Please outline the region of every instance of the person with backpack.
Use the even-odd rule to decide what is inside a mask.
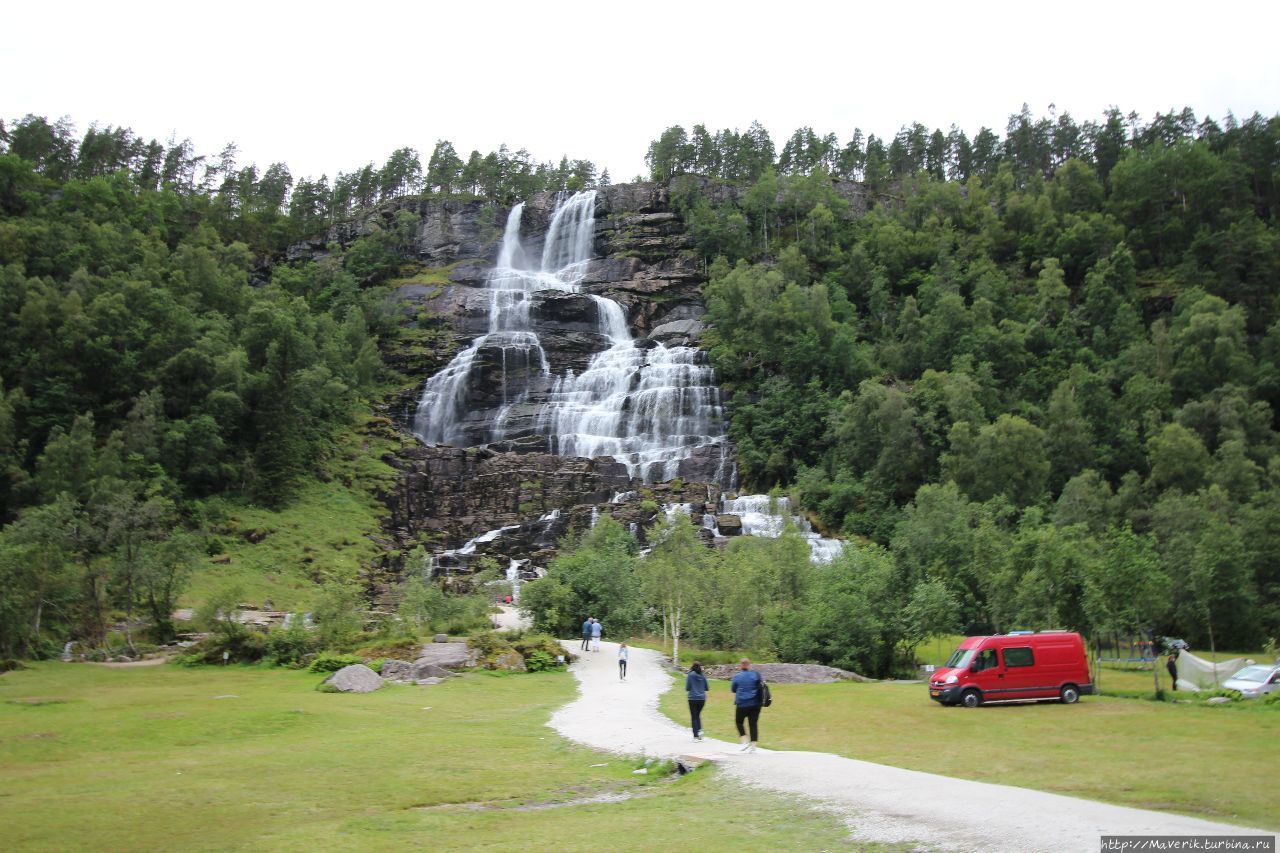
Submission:
[[[751,669],[751,661],[744,657],[740,662],[741,670],[731,679],[730,688],[734,694],[735,714],[735,723],[742,745],[739,751],[753,753],[758,749],[758,723],[760,712],[766,701],[767,689],[761,676],[757,671]],[[744,722],[749,723],[750,739],[744,727]]]
[[[707,680],[703,672],[700,662],[694,661],[687,675],[685,687],[687,695],[694,741],[702,741],[701,712],[705,705],[708,686]]]

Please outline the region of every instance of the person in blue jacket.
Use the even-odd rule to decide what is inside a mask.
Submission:
[[[582,650],[588,650],[591,634],[592,624],[594,621],[594,617],[589,617],[582,625]]]
[[[744,657],[740,662],[741,671],[734,675],[729,686],[734,694],[735,714],[735,723],[742,742],[741,752],[755,752],[758,744],[758,721],[763,701],[762,676],[756,671],[752,670],[750,660]],[[744,729],[744,720],[749,723],[750,739]]]
[[[705,705],[708,686],[707,680],[703,672],[700,662],[694,661],[687,675],[685,687],[687,694],[694,741],[702,741],[701,711]]]

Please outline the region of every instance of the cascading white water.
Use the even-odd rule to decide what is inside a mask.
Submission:
[[[515,206],[508,217],[495,268],[487,279],[485,290],[489,297],[488,329],[426,383],[417,410],[413,431],[427,444],[478,444],[474,428],[465,424],[474,379],[489,358],[500,364],[501,389],[479,389],[498,399],[487,440],[495,442],[535,434],[547,437],[554,453],[569,456],[612,456],[625,464],[630,475],[651,483],[678,477],[680,463],[698,447],[718,446],[723,470],[726,442],[718,388],[701,352],[693,347],[639,346],[631,336],[622,306],[609,298],[587,294],[595,308],[595,332],[610,345],[592,357],[583,372],[552,376],[545,350],[529,316],[532,301],[542,291],[578,292],[593,252],[595,191],[586,191],[561,201],[552,217],[537,269],[532,269],[519,234],[524,204]],[[513,425],[513,413],[526,412],[536,386],[542,389],[535,414]]]
[[[511,600],[513,604],[519,604],[522,581],[520,571],[523,565],[529,562],[529,560],[515,559],[511,559],[506,572],[506,580],[510,583],[511,595]]]
[[[845,547],[842,540],[825,538],[814,532],[808,520],[800,516],[790,515],[789,499],[785,497],[773,498],[767,495],[748,495],[722,500],[722,513],[737,515],[741,521],[743,535],[778,538],[789,520],[809,543],[812,561],[818,563],[828,563],[835,559]]]

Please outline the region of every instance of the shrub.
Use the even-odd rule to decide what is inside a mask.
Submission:
[[[313,631],[307,628],[301,614],[295,614],[288,627],[275,628],[268,633],[266,640],[266,658],[277,665],[299,668],[303,666],[307,657],[316,651],[318,644],[318,639]]]
[[[214,665],[226,663],[253,663],[261,660],[266,652],[266,636],[256,631],[245,630],[235,633],[214,633],[188,649],[188,651],[177,659],[178,664],[189,666]],[[224,660],[224,651],[227,655]]]
[[[363,605],[359,590],[353,585],[330,582],[323,587],[318,601],[313,609],[313,618],[318,630],[320,641],[325,647],[338,648],[348,647],[359,639],[364,620]]]
[[[558,660],[545,652],[538,650],[525,657],[526,668],[528,672],[556,671],[562,669],[564,665],[558,662]]]
[[[389,641],[378,641],[358,647],[354,653],[364,658],[375,658],[394,659],[412,661],[418,658],[422,644],[415,636],[405,639]]]
[[[364,660],[357,655],[345,654],[339,654],[331,652],[322,652],[313,660],[308,669],[312,672],[321,673],[330,673],[335,672],[347,666],[357,664],[363,664]]]
[[[558,655],[565,655],[567,660],[572,658],[554,637],[543,633],[530,633],[511,636],[509,641],[526,659],[526,666],[531,657],[535,654],[540,653],[546,656],[554,663]]]
[[[1262,697],[1258,702],[1261,706],[1277,710],[1280,710],[1280,691],[1276,691]]]
[[[1219,688],[1207,691],[1202,691],[1195,696],[1198,701],[1203,702],[1209,699],[1219,697],[1224,697],[1230,699],[1234,702],[1242,700],[1243,696],[1240,692],[1232,689]]]

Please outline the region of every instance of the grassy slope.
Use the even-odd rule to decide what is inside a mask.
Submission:
[[[337,435],[331,455],[321,462],[329,481],[308,480],[288,507],[277,511],[242,503],[213,502],[213,511],[224,516],[217,526],[226,554],[202,560],[183,598],[184,607],[199,603],[213,590],[229,582],[242,588],[242,600],[257,605],[269,600],[276,609],[306,609],[316,597],[317,583],[330,578],[354,578],[359,566],[375,557],[380,550],[367,536],[378,533],[385,508],[373,495],[377,488],[391,488],[395,471],[380,458],[406,438],[392,431],[386,421],[364,413],[354,427]],[[247,538],[256,531],[267,533],[256,544]],[[230,556],[230,563],[214,562]]]
[[[0,678],[0,848],[29,850],[274,849],[468,849],[494,847],[543,850],[721,846],[730,838],[737,849],[833,849],[844,845],[844,831],[837,820],[766,795],[738,789],[708,770],[669,784],[631,775],[632,763],[568,745],[543,725],[552,710],[573,696],[575,682],[565,673],[500,678],[474,675],[429,688],[392,686],[370,695],[323,694],[313,690],[320,676],[292,671],[237,667],[188,670],[171,666],[125,669],[50,663]],[[618,789],[640,795],[625,802],[519,811],[519,804],[566,800]]]
[[[826,751],[873,762],[975,780],[1001,783],[1145,808],[1172,811],[1273,829],[1280,828],[1271,778],[1280,759],[1280,713],[1267,709],[1199,707],[1088,696],[1075,706],[1049,704],[986,706],[976,710],[940,707],[928,699],[923,684],[838,684],[774,686],[775,703],[761,717],[761,742],[771,748]],[[713,737],[736,739],[727,682],[714,682],[703,722]],[[662,698],[662,710],[684,726],[688,717],[682,689],[673,689]]]

